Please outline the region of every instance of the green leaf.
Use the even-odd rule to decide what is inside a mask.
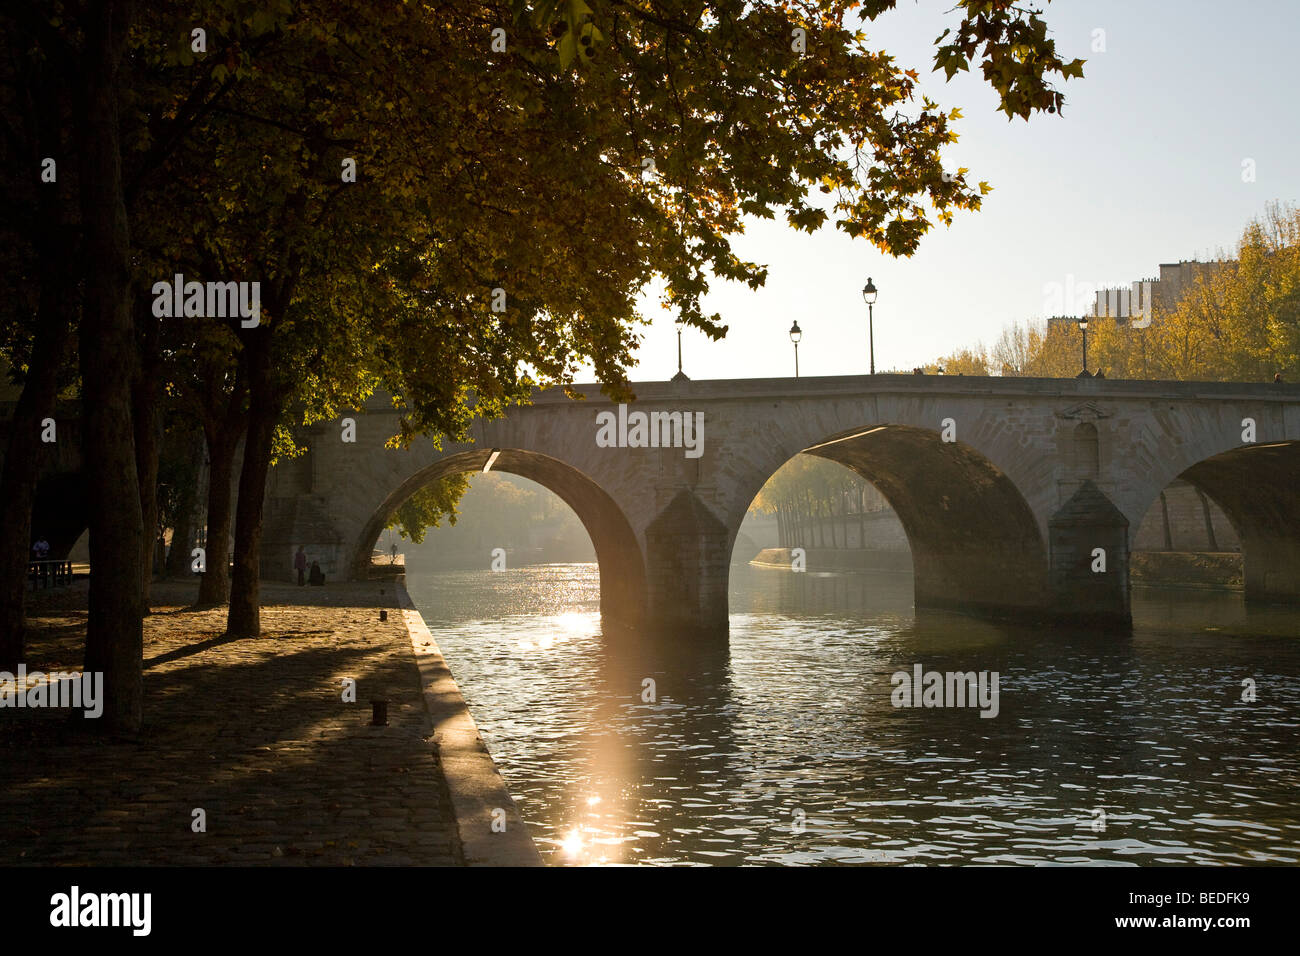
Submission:
[[[577,42],[575,30],[569,29],[559,41],[557,46],[559,57],[560,65],[562,69],[567,69],[570,64],[573,60],[577,51]]]

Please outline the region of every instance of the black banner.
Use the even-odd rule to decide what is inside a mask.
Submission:
[[[689,925],[700,925],[702,938],[721,932],[738,939],[766,933],[774,920],[818,939],[835,932],[870,933],[874,939],[924,940],[967,935],[973,943],[1131,938],[1144,946],[1166,942],[1180,946],[1195,935],[1228,947],[1277,933],[1291,922],[1285,912],[1295,882],[1293,870],[1252,868],[850,868],[691,873],[651,871],[600,876],[580,870],[430,869],[311,869],[278,867],[187,869],[9,869],[2,875],[5,924],[23,939],[39,936],[97,938],[130,946],[146,940],[215,943],[257,940],[259,950],[268,942],[391,945],[412,931],[438,946],[440,932],[454,933],[457,940],[476,925],[495,943],[511,931],[554,939],[585,938],[592,922],[612,920],[653,936]]]

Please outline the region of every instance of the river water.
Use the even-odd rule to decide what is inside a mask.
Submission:
[[[448,572],[421,568],[413,555],[407,586],[441,648],[542,854],[550,864],[1247,864],[1299,862],[1300,615],[1289,609],[1246,610],[1239,594],[1135,588],[1132,637],[993,625],[952,613],[914,613],[911,576],[897,573],[823,574],[733,566],[730,642],[649,647],[600,636],[598,573],[595,564],[549,565],[502,571]],[[999,673],[997,715],[983,718],[978,707],[894,707],[892,673],[923,670]]]

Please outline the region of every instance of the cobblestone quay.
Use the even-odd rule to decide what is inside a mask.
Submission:
[[[263,582],[262,638],[230,641],[223,636],[226,609],[194,610],[197,584],[154,583],[153,612],[145,621],[145,725],[137,739],[109,743],[86,731],[92,721],[66,718],[67,711],[0,711],[0,865],[57,864],[462,865],[463,858],[449,797],[421,697],[418,671],[391,581],[308,587]],[[28,670],[80,669],[84,647],[86,582],[82,577],[71,589],[32,596]],[[372,697],[388,700],[388,726],[370,727]],[[345,677],[357,681],[356,703],[342,702]],[[193,832],[198,809],[206,815],[206,832]]]

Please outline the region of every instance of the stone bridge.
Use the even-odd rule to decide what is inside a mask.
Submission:
[[[592,387],[578,386],[584,401],[546,390],[501,420],[475,422],[472,443],[436,447],[423,438],[404,451],[384,447],[398,427],[386,395],[354,414],[356,441],[346,442],[341,421],[307,430],[308,453],[273,470],[262,562],[264,576],[288,576],[295,547],[304,543],[329,575],[364,576],[373,548],[391,513],[418,488],[447,475],[490,468],[531,478],[563,498],[583,521],[598,555],[603,618],[609,623],[660,631],[727,631],[730,548],[753,498],[771,475],[796,453],[805,452],[842,463],[873,483],[895,508],[912,546],[916,607],[947,607],[981,615],[1123,627],[1130,625],[1128,556],[1135,531],[1163,488],[1180,477],[1204,491],[1229,517],[1243,542],[1246,599],[1300,602],[1300,387],[1284,385],[881,375],[636,384],[628,413],[647,412],[657,444],[700,444],[689,447],[634,447],[647,436],[631,413],[620,423],[620,409]],[[703,421],[700,435],[677,432],[668,412]]]

